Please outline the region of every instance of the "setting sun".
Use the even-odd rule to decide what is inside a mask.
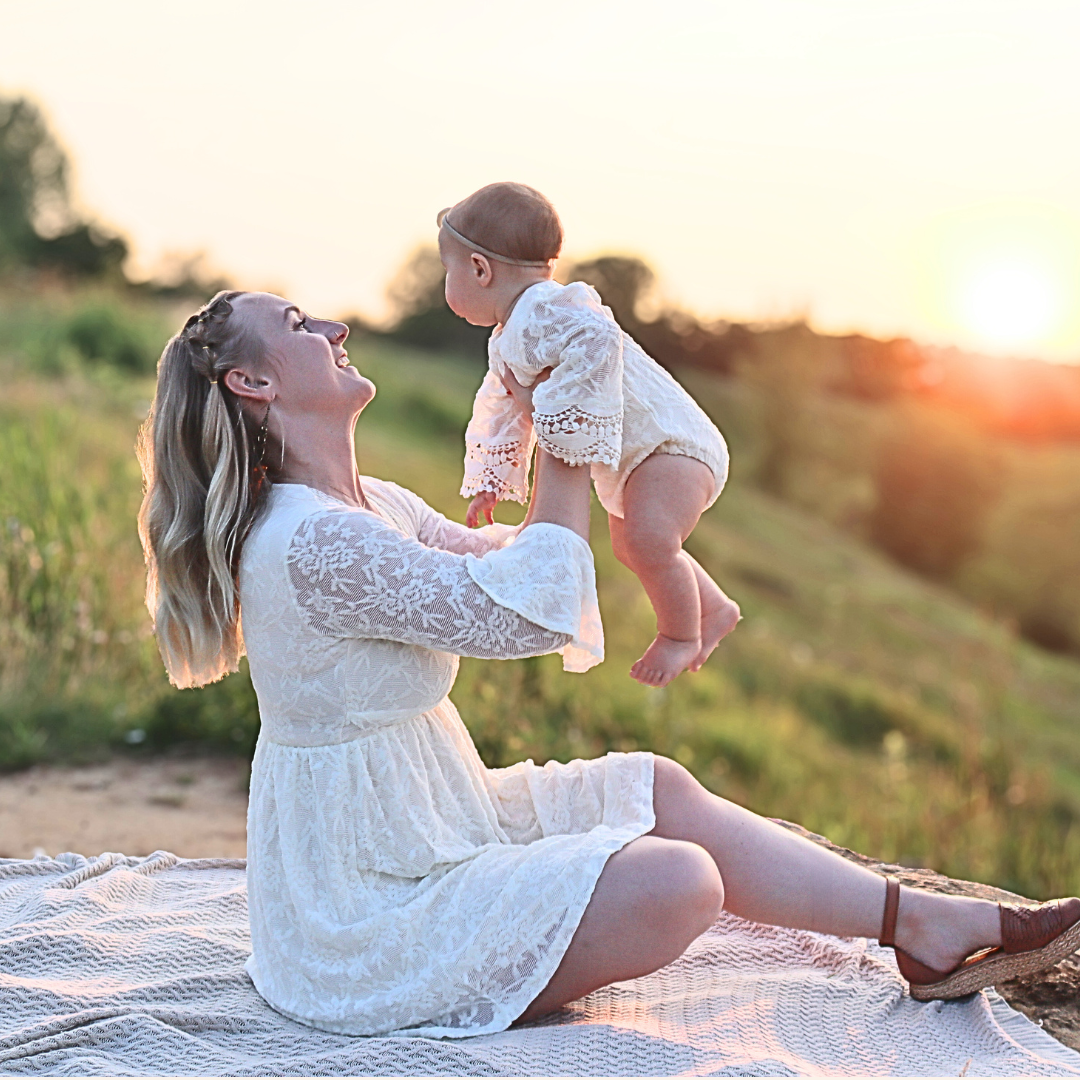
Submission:
[[[1051,271],[1029,259],[1002,257],[975,270],[959,291],[959,316],[966,328],[989,345],[1001,347],[1027,347],[1038,346],[1055,335],[1063,316],[1061,290]]]
[[[1025,354],[1063,360],[1074,358],[1080,347],[1080,217],[1035,201],[1001,201],[962,207],[932,220],[922,234],[913,238],[923,314],[937,327],[941,339],[993,354]]]

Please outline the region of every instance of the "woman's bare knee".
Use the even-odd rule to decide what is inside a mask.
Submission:
[[[695,939],[713,925],[724,906],[724,888],[722,878],[715,862],[706,850],[698,845],[687,841],[668,841],[673,847],[669,851],[672,879],[680,884],[679,894],[674,901],[685,938],[679,949],[680,954]]]
[[[654,945],[663,957],[661,963],[669,962],[714,921],[723,903],[723,883],[714,860],[701,846],[689,841],[648,836],[639,839],[612,858],[604,872],[611,875],[611,886],[620,892],[622,903],[628,903],[631,919],[653,927]]]
[[[609,859],[568,949],[550,982],[519,1018],[519,1023],[540,1016],[607,984],[648,974],[675,960],[715,919],[723,905],[723,883],[710,855],[693,843],[648,836],[635,840]]]
[[[661,947],[667,953],[666,962],[681,954],[690,943],[713,924],[723,907],[724,897],[723,881],[714,860],[704,848],[688,840],[650,838],[655,845],[658,840],[663,846],[651,851],[651,872],[658,886],[651,890],[649,919],[657,926],[666,927],[665,942]]]

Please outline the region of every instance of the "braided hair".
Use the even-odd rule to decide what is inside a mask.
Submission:
[[[166,346],[159,361],[156,393],[149,416],[139,433],[138,454],[144,477],[144,496],[139,515],[139,531],[147,566],[147,605],[154,622],[159,648],[171,681],[180,688],[203,685],[236,670],[244,650],[240,625],[238,577],[242,546],[260,511],[271,483],[265,460],[268,413],[254,416],[227,386],[223,377],[241,362],[260,360],[261,346],[233,315],[233,301],[243,293],[223,290],[190,318]]]

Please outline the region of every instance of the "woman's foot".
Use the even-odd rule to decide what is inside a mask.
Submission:
[[[999,911],[997,902],[975,898],[946,895],[902,886],[894,939],[897,946],[909,956],[928,968],[941,972],[951,971],[967,957],[984,948],[995,947],[1001,944]]]
[[[733,630],[741,619],[740,606],[716,588],[717,597],[702,596],[701,647],[689,666],[689,670],[697,673],[723,638]]]
[[[681,640],[670,638],[662,634],[659,633],[643,655],[631,668],[630,673],[633,678],[645,685],[659,688],[666,685],[689,667],[701,650],[701,639]]]
[[[942,897],[916,890],[905,890],[900,907],[908,912],[896,911],[900,890],[896,878],[889,881],[881,943],[894,946],[899,972],[908,982],[912,998],[922,1001],[955,999],[1013,978],[1046,969],[1080,949],[1080,899],[1072,898],[1028,906],[1001,904],[969,898]]]

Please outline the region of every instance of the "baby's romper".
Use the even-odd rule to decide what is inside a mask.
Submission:
[[[623,491],[629,474],[654,452],[687,456],[703,462],[713,473],[714,487],[709,506],[720,494],[728,473],[728,450],[720,432],[687,392],[623,330],[593,288],[580,281],[564,286],[554,281],[541,281],[524,290],[503,326],[497,327],[489,340],[489,371],[478,392],[466,434],[465,474],[461,494],[468,497],[490,490],[501,500],[527,501],[529,468],[535,444],[572,465],[589,464],[598,498],[608,513],[623,517]],[[532,418],[519,409],[498,376],[507,368],[526,387],[547,367],[553,374],[534,391]]]

